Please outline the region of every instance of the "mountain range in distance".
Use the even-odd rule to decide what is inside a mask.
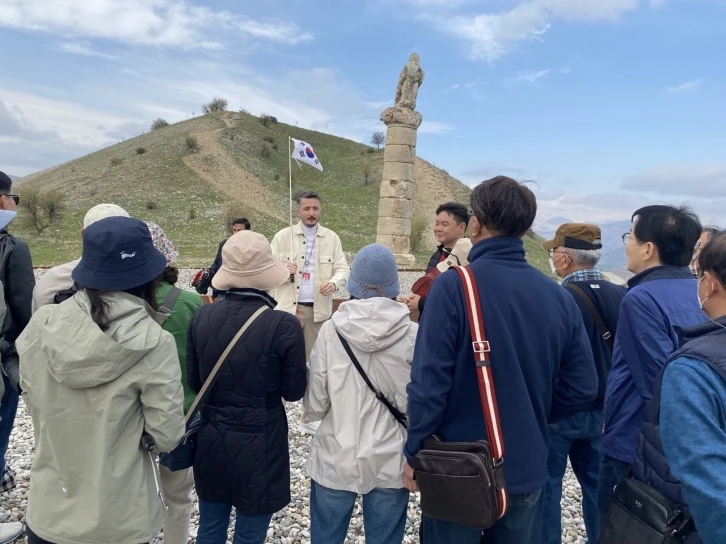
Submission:
[[[627,260],[622,235],[631,229],[631,220],[621,220],[619,221],[594,222],[601,230],[603,248],[599,268],[603,270],[615,273],[621,277],[627,278],[632,275],[627,269]],[[537,215],[533,228],[540,236],[551,240],[560,224],[576,222],[568,218],[556,216],[550,217]]]

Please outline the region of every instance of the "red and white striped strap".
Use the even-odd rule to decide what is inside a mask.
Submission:
[[[495,465],[500,464],[503,460],[505,450],[489,357],[490,346],[486,336],[478,289],[474,276],[468,267],[453,267],[458,273],[462,283],[465,297],[465,303],[470,329],[475,362],[477,366],[477,374],[480,396],[489,440],[493,458]],[[507,510],[508,500],[506,488],[499,491],[499,518],[503,517]]]

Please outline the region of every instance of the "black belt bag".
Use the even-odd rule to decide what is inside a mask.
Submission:
[[[413,459],[412,466],[421,494],[421,508],[424,515],[435,520],[451,522],[471,527],[486,529],[493,525],[506,514],[509,505],[504,468],[504,445],[489,358],[490,347],[486,337],[475,279],[468,267],[453,267],[459,275],[462,282],[468,315],[481,402],[489,440],[468,443],[446,442],[435,436],[424,441],[423,448]]]

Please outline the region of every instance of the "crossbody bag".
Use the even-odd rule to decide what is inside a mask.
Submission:
[[[506,514],[509,504],[504,468],[504,444],[489,357],[490,347],[486,337],[478,290],[474,276],[469,267],[452,267],[459,275],[462,284],[470,331],[481,403],[486,425],[488,439],[474,442],[445,442],[436,436],[424,440],[423,449],[413,458],[412,465],[421,494],[421,508],[424,515],[435,520],[451,522],[471,527],[486,529],[493,525]]]
[[[614,347],[614,339],[612,334],[609,330],[596,306],[588,294],[579,286],[572,283],[568,283],[565,288],[576,295],[585,302],[594,318],[603,340],[609,348],[611,355]]]
[[[219,358],[207,379],[203,385],[185,417],[186,431],[180,442],[174,450],[168,453],[162,453],[159,457],[159,463],[172,471],[184,470],[193,467],[197,446],[197,436],[201,419],[199,415],[206,399],[219,376],[219,371],[235,346],[248,332],[253,323],[269,308],[263,305],[247,320],[234,337]]]
[[[405,428],[407,428],[407,416],[399,410],[396,406],[391,403],[381,391],[374,386],[358,361],[346,339],[336,330],[336,332],[345,350],[356,369],[370,390],[374,393],[376,397],[389,411],[397,421],[400,424]]]

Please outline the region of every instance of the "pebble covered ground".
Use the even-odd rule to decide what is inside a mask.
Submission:
[[[305,477],[304,468],[310,444],[311,436],[298,432],[301,410],[300,403],[287,403],[287,410],[290,423],[290,443],[292,503],[274,516],[268,532],[267,542],[277,544],[310,544],[309,480]],[[0,495],[0,521],[23,521],[27,500],[30,470],[33,452],[33,439],[32,422],[21,402],[6,458],[16,476],[17,486],[13,491]],[[569,467],[563,485],[563,544],[582,544],[587,542],[584,525],[582,520],[580,487]],[[409,505],[404,543],[418,543],[418,529],[421,518],[418,496],[412,495]],[[354,511],[346,543],[365,543],[363,525],[362,508],[359,501]],[[411,284],[419,277],[420,273],[401,273],[402,294],[409,292]],[[196,497],[190,532],[190,542],[194,542],[199,521]],[[188,288],[194,270],[181,270],[179,286]],[[228,543],[231,544],[233,521],[228,536]],[[161,544],[162,540],[160,534],[153,544]],[[347,294],[340,294],[336,297],[345,298]]]

